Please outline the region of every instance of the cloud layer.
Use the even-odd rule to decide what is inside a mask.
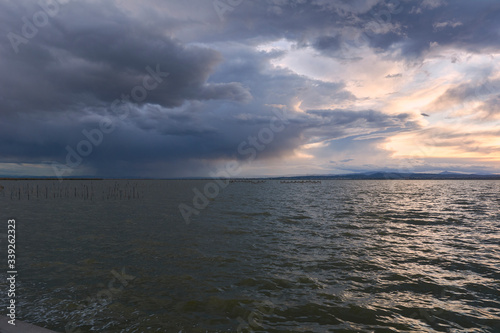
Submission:
[[[500,172],[500,141],[497,129],[500,119],[500,81],[499,62],[500,6],[496,1],[384,0],[329,1],[323,0],[214,1],[149,1],[140,4],[130,1],[44,1],[4,2],[0,4],[0,29],[3,35],[0,54],[0,174],[53,175],[58,172],[67,176],[76,175],[158,177],[205,176],[227,161],[241,161],[243,175],[323,173],[378,170]],[[237,149],[244,142],[251,143],[279,114],[285,126],[251,161]],[[417,162],[408,167],[409,159]]]

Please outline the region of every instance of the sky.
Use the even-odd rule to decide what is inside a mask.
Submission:
[[[493,0],[158,0],[139,1],[51,0],[29,1],[0,1],[0,176],[38,176],[155,177],[159,178],[225,176],[239,177],[351,173],[367,171],[500,173],[500,2]]]

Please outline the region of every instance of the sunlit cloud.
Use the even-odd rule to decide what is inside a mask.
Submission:
[[[499,172],[500,78],[500,27],[497,4],[492,0],[478,2],[429,0],[393,1],[374,0],[344,1],[245,1],[220,16],[211,2],[197,0],[188,2],[151,0],[141,4],[128,0],[102,2],[87,0],[65,2],[58,14],[33,37],[23,37],[23,18],[38,9],[36,1],[0,4],[0,27],[25,39],[6,39],[0,46],[0,165],[0,173],[8,175],[53,175],[52,162],[68,166],[68,147],[76,151],[88,137],[83,134],[98,129],[101,121],[116,125],[87,156],[80,156],[81,164],[68,168],[67,176],[76,175],[164,177],[205,176],[223,162],[239,161],[244,176],[314,173],[339,173],[406,169],[423,171]],[[251,142],[279,111],[283,126],[253,160],[237,151],[242,142]],[[140,100],[131,98],[155,78],[151,71],[162,73],[161,81]],[[114,112],[117,98],[126,117]]]

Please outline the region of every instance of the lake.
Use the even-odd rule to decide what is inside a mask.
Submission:
[[[285,183],[275,180],[256,183],[238,182],[221,189],[222,184],[200,180],[67,180],[63,181],[36,180],[32,181],[0,181],[4,188],[0,195],[0,216],[4,220],[1,241],[5,254],[8,219],[16,219],[17,315],[20,320],[62,332],[213,332],[500,332],[500,181],[456,180],[325,180],[320,183]],[[5,269],[2,273],[2,290],[8,289]],[[2,292],[2,304],[7,304],[7,293]]]

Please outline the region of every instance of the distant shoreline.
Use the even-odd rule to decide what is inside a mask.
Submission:
[[[0,181],[3,180],[16,180],[14,181],[23,180],[46,180],[59,181],[59,178],[52,178],[46,177],[48,178],[42,177],[36,178],[30,177],[32,178],[18,177],[0,177]],[[101,178],[62,178],[62,180],[105,180],[107,179]]]
[[[309,176],[274,177],[268,177],[228,178],[228,180],[314,180],[500,180],[500,175],[448,174],[449,175],[437,174],[411,174],[381,173],[374,174],[363,174],[341,175]],[[36,181],[40,180],[51,181],[64,181],[68,180],[77,181],[107,181],[111,180],[120,181],[145,181],[150,180],[154,181],[159,180],[213,180],[214,178],[164,178],[80,178],[74,177],[68,178],[34,177],[0,177],[0,181]]]

